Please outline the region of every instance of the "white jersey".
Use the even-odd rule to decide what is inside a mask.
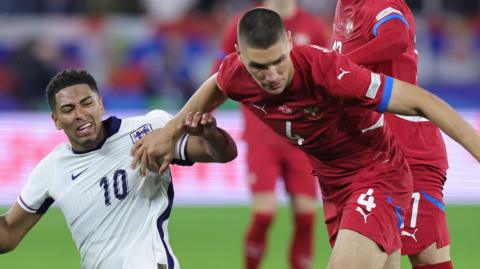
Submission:
[[[34,169],[18,200],[23,209],[31,213],[44,213],[53,201],[62,211],[81,256],[82,267],[86,269],[100,268],[105,269],[131,268],[152,269],[162,268],[175,269],[180,268],[169,244],[167,226],[173,200],[173,189],[170,170],[161,175],[149,171],[146,177],[141,177],[138,166],[135,171],[130,168],[131,159],[130,150],[134,142],[150,131],[163,126],[171,117],[167,112],[156,110],[143,116],[127,118],[123,120],[113,117],[103,122],[108,135],[106,141],[95,150],[84,153],[75,153],[68,143],[61,144],[42,160]],[[185,135],[177,145],[185,146],[188,139]]]

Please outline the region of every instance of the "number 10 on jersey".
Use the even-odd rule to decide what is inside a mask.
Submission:
[[[128,194],[128,187],[126,177],[126,171],[122,169],[119,169],[114,172],[113,179],[113,187],[114,195],[118,200],[122,200],[125,199]],[[107,177],[102,177],[100,181],[100,187],[103,188],[104,193],[105,203],[106,207],[111,205],[111,198],[110,194],[109,181]]]

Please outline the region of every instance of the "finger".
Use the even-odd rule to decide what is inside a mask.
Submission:
[[[202,118],[202,114],[201,112],[197,112],[195,113],[194,113],[192,122],[191,127],[197,127],[200,122]]]
[[[210,118],[209,116],[208,122],[210,126],[216,126],[217,124],[216,119],[213,115],[209,114]]]
[[[138,148],[142,146],[143,142],[143,138],[141,138],[141,139],[134,143],[134,145],[132,147],[130,152],[131,156],[134,156]]]
[[[143,178],[146,174],[147,164],[147,154],[148,153],[144,152],[141,157],[141,164],[140,173]]]
[[[206,125],[208,122],[210,118],[210,114],[209,113],[205,113],[202,115],[201,122],[202,125]]]
[[[158,171],[160,166],[159,166],[158,162],[156,158],[151,158],[151,156],[149,155],[147,155],[148,167],[150,168],[154,171]]]
[[[163,174],[163,173],[168,167],[170,163],[170,161],[171,160],[167,159],[167,155],[166,157],[163,161],[161,166],[159,170],[159,173],[160,175]]]
[[[193,112],[188,112],[185,120],[185,125],[189,126],[190,125],[191,125],[193,118]]]
[[[142,156],[144,149],[143,151],[143,146],[142,148],[141,145],[133,152],[133,158],[131,162],[131,167],[132,169],[136,169],[136,166],[139,161],[141,156]]]

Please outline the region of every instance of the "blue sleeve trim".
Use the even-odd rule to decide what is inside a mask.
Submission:
[[[380,103],[377,109],[378,112],[385,112],[389,103],[393,87],[393,78],[389,76],[385,76],[385,80],[384,82],[385,84],[382,98]]]
[[[378,30],[381,25],[393,19],[400,19],[409,29],[410,27],[407,21],[402,15],[398,14],[395,13],[385,17],[376,23],[373,28],[373,33],[374,37],[377,37],[378,33]]]

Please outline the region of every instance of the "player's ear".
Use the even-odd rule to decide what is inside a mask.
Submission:
[[[102,96],[99,95],[98,98],[99,96],[99,104],[101,111],[101,115],[104,115],[105,113],[105,109],[103,104],[103,100]]]
[[[62,129],[59,122],[58,118],[55,112],[51,112],[51,117],[54,122],[55,126],[57,130],[61,130]]]
[[[287,38],[289,45],[290,48],[293,48],[293,40],[292,36],[291,31],[287,31]]]
[[[240,56],[241,52],[240,54],[240,50],[238,44],[234,44],[235,50],[236,53],[238,53],[236,54]]]

